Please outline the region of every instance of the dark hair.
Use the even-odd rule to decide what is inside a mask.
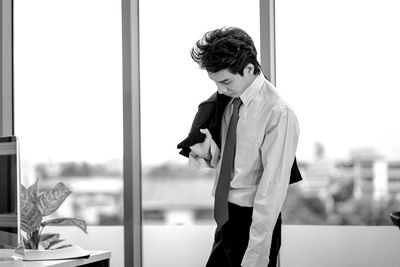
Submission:
[[[200,68],[205,69],[209,72],[214,73],[227,68],[231,73],[243,75],[244,68],[250,63],[254,65],[254,74],[256,75],[260,73],[260,65],[257,60],[257,52],[252,39],[244,30],[236,27],[225,27],[207,32],[203,37],[203,38],[197,41],[195,46],[191,50],[191,56],[194,61],[199,64]]]

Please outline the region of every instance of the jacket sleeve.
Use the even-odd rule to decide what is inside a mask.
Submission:
[[[217,95],[215,92],[210,98],[206,100],[199,104],[198,109],[195,116],[189,133],[187,137],[177,145],[177,149],[181,149],[180,154],[186,157],[189,157],[190,149],[189,147],[197,143],[203,142],[206,136],[200,132],[200,128],[210,128],[210,123],[215,115],[216,108],[217,104]]]

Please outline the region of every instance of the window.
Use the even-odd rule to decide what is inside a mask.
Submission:
[[[187,168],[187,158],[180,155],[177,146],[188,134],[199,103],[206,99],[217,90],[216,85],[210,80],[204,70],[200,70],[190,56],[190,51],[197,41],[208,31],[227,26],[236,26],[248,31],[259,50],[260,37],[259,30],[259,6],[257,1],[240,1],[222,0],[190,1],[174,0],[170,1],[154,0],[141,0],[140,5],[140,62],[141,124],[142,178],[143,237],[144,241],[143,256],[144,266],[161,266],[165,265],[184,266],[204,266],[212,241],[215,222],[212,213],[214,199],[211,194],[214,176],[213,171],[194,171]],[[186,246],[184,254],[178,245],[188,241],[188,236],[195,247]],[[154,248],[161,252],[154,258]],[[162,212],[163,216],[157,215],[154,211]]]
[[[399,97],[398,80],[400,54],[399,49],[400,39],[397,33],[400,20],[398,13],[400,5],[393,1],[382,1],[378,3],[371,1],[308,1],[276,1],[276,60],[277,86],[297,113],[300,123],[301,131],[297,157],[303,168],[304,182],[299,186],[291,188],[294,193],[289,194],[287,203],[305,203],[296,209],[287,209],[298,214],[309,214],[302,220],[297,219],[296,223],[317,224],[391,224],[389,214],[399,206],[399,191],[393,187],[394,180],[389,179],[399,174],[394,171],[400,162],[400,143],[397,137],[400,133],[400,129],[395,123],[400,110],[396,101]],[[370,217],[375,214],[384,214],[384,218]],[[319,202],[317,209],[315,202]]]
[[[199,39],[208,31],[225,26],[238,26],[247,31],[252,37],[257,47],[259,47],[259,8],[257,2],[243,4],[239,1],[203,1],[200,6],[196,1],[147,1],[140,1],[140,11],[141,115],[143,178],[143,206],[144,212],[155,205],[167,215],[176,216],[176,220],[165,220],[177,224],[197,224],[195,209],[207,210],[213,207],[213,200],[211,193],[213,178],[213,171],[194,171],[187,168],[187,159],[179,154],[176,145],[187,136],[199,103],[206,99],[217,90],[215,85],[190,57],[190,51],[194,44]],[[187,216],[183,216],[181,212],[176,213],[172,211],[183,211],[187,211]],[[230,12],[220,12],[228,5]],[[154,23],[155,19],[163,23]],[[144,217],[144,224],[148,223]]]
[[[74,216],[82,218],[90,225],[106,224],[122,225],[122,113],[121,2],[112,0],[56,1],[37,1],[15,0],[14,5],[14,53],[15,133],[19,138],[21,147],[22,183],[29,187],[38,178],[40,191],[62,181],[73,191],[54,216]]]

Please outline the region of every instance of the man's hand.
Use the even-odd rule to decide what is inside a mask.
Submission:
[[[202,143],[198,143],[192,146],[190,146],[191,151],[190,154],[196,157],[201,157],[207,160],[209,160],[211,159],[211,155],[210,151],[211,143],[212,138],[210,133],[208,129],[200,129],[200,132],[206,135],[206,137],[205,139]]]

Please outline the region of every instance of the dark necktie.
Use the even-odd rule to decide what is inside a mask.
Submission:
[[[234,166],[234,162],[236,143],[236,131],[239,114],[239,109],[242,102],[240,98],[235,98],[233,102],[233,110],[232,114],[227,131],[223,154],[219,178],[216,189],[215,193],[214,214],[215,219],[217,223],[219,229],[226,223],[229,217],[228,212],[228,198],[231,179]]]

